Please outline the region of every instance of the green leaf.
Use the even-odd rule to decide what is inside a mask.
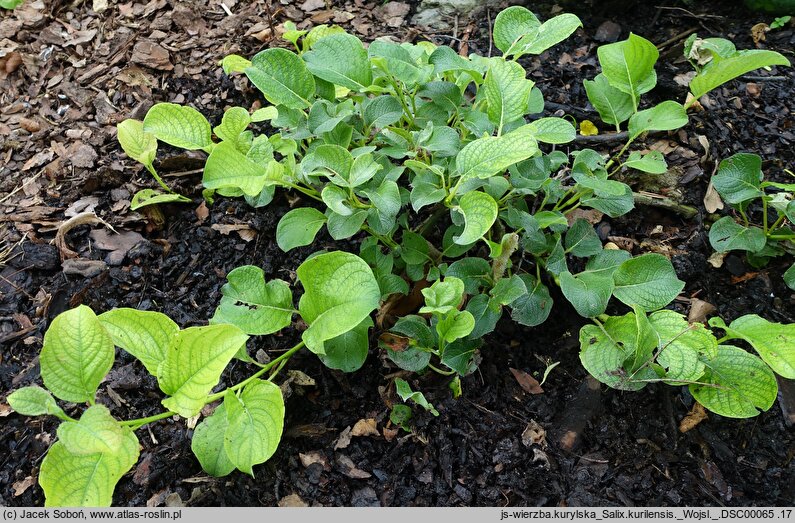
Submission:
[[[291,210],[282,217],[277,225],[276,236],[277,243],[282,250],[286,252],[294,248],[311,244],[314,240],[316,235],[326,221],[326,216],[316,209],[308,207],[304,207]]]
[[[113,342],[90,307],[82,305],[58,315],[52,322],[45,334],[40,356],[41,374],[45,385],[55,396],[65,401],[77,403],[92,402],[99,384],[112,367],[115,355]]]
[[[714,318],[710,321],[710,325],[719,327],[725,330],[729,338],[740,338],[749,343],[759,355],[776,373],[788,379],[795,379],[795,324],[781,324],[768,321],[754,314],[749,314],[736,319],[727,328],[721,321]]]
[[[541,24],[538,30],[532,38],[526,38],[522,39],[519,54],[529,53],[530,54],[540,54],[569,37],[577,28],[582,27],[582,22],[575,14],[565,13],[554,17]]]
[[[778,387],[774,375],[763,361],[739,348],[721,344],[716,358],[704,362],[707,368],[700,381],[705,385],[690,384],[689,390],[693,397],[706,408],[722,416],[734,418],[746,418],[758,415],[760,410],[767,411],[776,399]]]
[[[251,62],[247,59],[239,55],[232,54],[224,57],[221,61],[220,65],[222,66],[224,73],[228,75],[233,72],[243,73],[245,69],[251,66]]]
[[[749,72],[759,68],[776,65],[790,66],[789,60],[777,52],[766,50],[745,50],[737,52],[732,56],[722,59],[714,59],[704,67],[700,73],[689,83],[690,91],[696,99],[722,84]]]
[[[486,193],[478,191],[472,191],[465,194],[460,198],[456,209],[464,216],[465,223],[465,227],[461,235],[453,238],[455,243],[461,245],[465,245],[473,243],[484,236],[495,222],[498,214],[498,206],[495,200]]]
[[[498,137],[488,137],[475,140],[463,147],[456,157],[456,167],[463,180],[474,178],[484,179],[501,172],[516,163],[531,157],[538,151],[537,143],[531,132],[521,128]]]
[[[506,61],[500,58],[492,58],[490,65],[483,87],[487,106],[487,114],[498,130],[502,130],[505,125],[522,118],[527,108],[529,96],[534,83],[525,77],[526,73],[523,67],[512,61]]]
[[[761,157],[755,154],[745,153],[738,153],[720,162],[717,174],[712,177],[712,184],[724,200],[728,203],[735,205],[763,196],[764,192],[759,188],[763,177],[761,167]]]
[[[460,279],[452,276],[448,276],[443,280],[439,280],[433,283],[430,287],[422,289],[421,291],[425,299],[425,305],[419,310],[420,314],[444,314],[456,310],[463,298],[464,292],[464,282]]]
[[[592,225],[586,219],[578,218],[572,224],[566,233],[564,245],[566,252],[578,257],[589,257],[597,254],[602,251],[602,245],[600,240]]]
[[[151,166],[155,158],[157,149],[157,139],[155,135],[149,132],[144,131],[144,125],[142,121],[131,119],[120,122],[117,126],[117,138],[126,155],[146,166]]]
[[[0,0],[0,7],[10,10],[14,9],[20,5],[25,1],[23,0]]]
[[[790,289],[795,290],[795,263],[786,270],[784,274],[783,273],[783,278],[786,284]]]
[[[17,390],[10,394],[7,398],[8,403],[17,413],[28,416],[51,415],[55,416],[61,419],[68,419],[66,414],[57,404],[50,392],[38,386],[28,386]]]
[[[585,80],[583,83],[589,100],[594,107],[599,113],[601,118],[605,123],[618,126],[629,118],[634,113],[635,109],[632,96],[610,85],[607,77],[603,74],[599,74],[592,80]]]
[[[123,475],[129,471],[138,460],[139,452],[139,443],[132,430],[125,428],[122,442],[118,450],[112,453],[76,454],[70,452],[64,443],[59,441],[52,445],[42,463],[39,475],[39,482],[45,494],[45,506],[65,507],[88,506],[110,506],[115,485]]]
[[[508,278],[502,278],[498,280],[490,292],[493,300],[500,305],[509,305],[528,292],[526,285],[519,275],[515,274]]]
[[[652,311],[663,307],[672,301],[684,288],[684,282],[678,279],[675,271],[670,261],[660,254],[645,254],[626,261],[622,263],[613,275],[615,286],[613,294],[617,299],[630,306],[637,305],[646,311]]]
[[[440,360],[443,364],[462,376],[466,376],[477,370],[477,365],[473,358],[477,349],[481,345],[481,340],[465,339],[460,339],[447,346],[444,350]]]
[[[222,299],[210,323],[222,323],[235,325],[248,335],[265,335],[274,333],[290,325],[293,313],[292,296],[289,284],[277,278],[266,283],[263,269],[249,265],[235,268],[227,276],[227,283],[221,288]]]
[[[152,311],[141,311],[129,308],[119,308],[103,313],[98,317],[101,324],[109,335],[115,345],[121,348],[142,362],[144,366],[150,374],[157,375],[158,367],[165,358],[167,350],[172,338],[179,330],[179,326],[164,314]]]
[[[654,66],[659,56],[659,52],[653,43],[630,32],[629,38],[623,41],[601,46],[597,49],[598,58],[604,74],[611,86],[629,95],[633,109],[637,107],[640,95],[650,91],[656,83],[656,75],[654,71]]]
[[[116,454],[121,450],[126,434],[121,425],[112,417],[108,408],[103,405],[93,405],[84,412],[79,421],[68,421],[60,424],[57,430],[58,438],[71,454],[83,455],[99,453]]]
[[[363,104],[362,116],[367,127],[381,129],[397,122],[403,117],[403,109],[398,99],[393,96],[384,95],[369,99]]]
[[[701,377],[705,369],[702,358],[710,359],[716,356],[718,348],[717,339],[700,323],[689,323],[681,314],[668,310],[661,310],[649,315],[649,322],[658,337],[658,351],[657,362],[665,371],[665,377],[672,380],[695,381]]]
[[[632,257],[628,251],[620,250],[603,250],[588,260],[585,271],[612,277],[613,274],[622,263]]]
[[[395,382],[396,393],[401,397],[401,399],[405,402],[410,400],[422,407],[435,416],[439,415],[438,411],[429,403],[421,392],[414,392],[406,381],[396,377]]]
[[[419,372],[426,368],[431,358],[431,349],[437,344],[434,335],[423,318],[409,315],[399,318],[397,322],[389,331],[409,338],[409,345],[401,350],[393,350],[393,347],[384,341],[384,337],[379,338],[379,346],[387,350],[386,355],[400,368],[412,372]]]
[[[195,416],[205,404],[208,395],[218,382],[224,369],[248,338],[240,329],[232,325],[219,324],[200,327],[191,327],[181,331],[173,337],[165,358],[159,368],[158,379],[161,390],[170,397],[163,400],[162,404],[168,409],[186,418]]]
[[[231,188],[238,189],[248,196],[258,196],[268,182],[270,172],[266,167],[254,162],[241,153],[232,142],[222,142],[214,147],[207,160],[204,170],[202,182],[205,188],[213,190],[219,190]]]
[[[318,354],[324,354],[324,342],[334,338],[358,326],[374,310],[380,305],[380,289],[370,267],[358,256],[343,252],[330,252],[313,257],[301,264],[297,270],[298,277],[305,290],[299,302],[299,309],[302,317],[309,327],[303,334],[302,338],[310,350]]]
[[[458,339],[466,337],[471,333],[475,326],[475,320],[473,316],[470,312],[453,310],[441,317],[436,325],[436,330],[440,339],[450,343]]]
[[[479,288],[487,284],[492,273],[491,265],[486,259],[477,257],[468,257],[453,262],[448,268],[445,274],[448,278],[453,277],[463,280],[466,294],[473,294],[477,293]]]
[[[215,127],[213,130],[217,137],[224,141],[229,141],[238,144],[241,133],[243,133],[252,121],[251,117],[246,109],[242,107],[232,107],[223,114],[221,125]]]
[[[632,191],[628,185],[610,180],[598,181],[599,189],[594,191],[596,195],[592,197],[582,199],[583,206],[596,209],[613,218],[622,216],[634,208],[634,199]],[[619,195],[599,194],[607,182],[621,184],[614,187],[622,187],[624,192]]]
[[[636,113],[629,120],[628,128],[631,139],[637,138],[640,134],[650,131],[663,131],[679,129],[688,123],[688,118],[684,107],[679,103],[672,101],[665,101],[653,107]]]
[[[553,304],[553,300],[550,295],[548,289],[540,280],[536,280],[530,276],[524,275],[522,277],[528,290],[527,294],[520,297],[511,303],[511,318],[518,323],[527,326],[533,327],[541,324],[549,317]]]
[[[226,476],[235,469],[235,464],[231,462],[224,447],[224,437],[228,426],[226,410],[222,402],[212,414],[196,426],[191,442],[191,448],[194,454],[198,458],[203,470],[212,476],[217,477]]]
[[[604,313],[614,288],[613,280],[608,276],[590,272],[584,272],[573,276],[568,270],[559,274],[561,290],[566,298],[580,315],[587,318],[597,316]]]
[[[361,230],[361,228],[367,218],[368,212],[360,209],[348,216],[345,216],[332,211],[328,216],[327,227],[330,236],[336,240],[340,240],[349,238]]]
[[[489,295],[482,294],[477,294],[467,301],[466,310],[472,314],[475,321],[474,328],[467,338],[472,339],[479,339],[494,330],[498,321],[502,316],[502,307],[491,307]],[[518,297],[517,300],[513,300],[512,303],[518,301]]]
[[[494,21],[493,35],[494,45],[506,55],[513,55],[521,49],[523,41],[530,39],[537,33],[541,23],[538,19],[532,12],[525,8],[520,6],[511,6],[501,11],[496,17]]]
[[[727,252],[733,250],[741,250],[753,252],[758,252],[764,248],[767,240],[763,230],[757,227],[745,227],[734,222],[733,218],[727,216],[720,219],[713,224],[709,231],[709,240],[712,247],[719,252]]]
[[[211,138],[211,128],[209,123],[202,114],[192,107],[169,103],[157,103],[147,113],[143,122],[143,132],[152,134],[159,140],[173,146],[188,150],[207,149],[213,146]]]
[[[393,76],[405,84],[411,85],[416,84],[421,75],[421,71],[416,62],[405,48],[398,44],[384,40],[376,40],[369,44],[368,51],[369,58],[378,58],[383,59],[389,74]]]
[[[430,261],[428,241],[421,235],[408,230],[403,233],[401,245],[401,257],[408,265],[415,265],[424,264]]]
[[[580,360],[588,372],[599,381],[619,390],[641,390],[646,384],[645,379],[658,377],[650,368],[644,366],[651,357],[657,345],[657,337],[650,327],[644,314],[630,313],[619,317],[610,317],[601,325],[586,325],[581,329],[579,338],[581,347]]]
[[[569,121],[562,118],[552,117],[545,117],[536,120],[529,124],[528,128],[532,130],[537,141],[550,144],[563,144],[571,142],[576,138],[576,129]]]
[[[278,116],[278,109],[273,106],[268,106],[257,109],[250,115],[251,122],[257,122],[270,121],[276,119]]]
[[[667,172],[667,164],[661,152],[657,151],[651,151],[645,154],[636,151],[631,153],[623,165],[630,168],[644,172],[654,174],[661,174]]]
[[[310,106],[315,93],[315,80],[303,60],[294,53],[285,49],[271,48],[260,52],[253,57],[251,67],[245,68],[245,73],[251,81],[263,94],[272,105],[281,105],[291,109],[303,109]]]
[[[163,193],[159,191],[151,189],[144,189],[137,192],[133,197],[130,204],[130,209],[134,211],[149,205],[168,203],[192,203],[191,199],[181,195],[173,193]]]
[[[267,461],[275,452],[281,439],[283,430],[285,410],[284,402],[280,388],[271,382],[257,379],[247,384],[237,396],[229,390],[224,397],[224,405],[227,415],[227,426],[224,436],[224,448],[229,459],[239,470],[254,477],[253,466]]]
[[[309,70],[317,77],[337,85],[359,92],[364,90],[372,84],[372,76],[370,64],[367,53],[361,41],[355,36],[345,33],[340,33],[322,38],[313,45],[312,50],[304,54],[303,57]]]
[[[327,367],[345,372],[353,372],[361,368],[367,358],[369,347],[369,330],[373,325],[372,319],[367,317],[356,327],[324,343],[325,353],[317,355]]]

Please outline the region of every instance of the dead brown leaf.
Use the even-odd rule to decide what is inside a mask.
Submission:
[[[31,476],[28,476],[22,480],[13,483],[12,487],[14,490],[14,496],[17,497],[21,495],[31,487],[35,482],[35,478]]]
[[[770,27],[765,23],[758,23],[751,27],[751,35],[754,42],[757,45],[766,40],[766,33],[770,31]]]
[[[69,258],[74,258],[79,255],[70,249],[67,244],[65,236],[71,229],[80,225],[89,224],[94,224],[99,223],[104,225],[114,232],[116,232],[112,226],[97,216],[92,212],[84,212],[74,216],[63,222],[59,226],[54,241],[60,252],[62,261]]]
[[[402,352],[409,346],[411,338],[394,334],[390,332],[384,332],[379,337],[379,341],[386,345],[390,350],[397,352]]]
[[[279,500],[278,505],[280,507],[307,507],[310,505],[304,501],[298,494],[293,493],[284,497]]]
[[[717,310],[715,306],[710,303],[699,299],[695,298],[691,300],[691,306],[688,315],[688,322],[693,323],[705,323],[708,316]]]
[[[306,453],[299,453],[299,458],[301,462],[304,467],[308,467],[314,464],[318,464],[322,465],[325,470],[331,469],[327,459],[325,455],[318,451],[313,451]]]
[[[519,384],[527,393],[535,395],[543,393],[544,391],[537,380],[527,373],[523,371],[513,368],[509,368],[509,369]]]
[[[232,232],[236,232],[244,241],[249,242],[255,238],[257,233],[256,231],[247,225],[243,224],[214,224],[210,227],[224,235],[228,235]]]
[[[351,435],[356,437],[375,436],[381,436],[376,426],[376,420],[373,418],[368,418],[366,419],[361,419],[356,422],[351,432]]]
[[[333,450],[343,449],[349,447],[351,440],[351,427],[349,426],[344,429],[335,442],[333,446]]]
[[[343,474],[354,479],[366,479],[371,477],[371,474],[358,468],[351,458],[343,454],[339,454],[337,457],[337,462]]]
[[[547,448],[546,431],[541,425],[534,420],[531,420],[527,425],[521,436],[523,444],[527,447],[530,447],[534,445],[538,445],[542,448]]]
[[[683,433],[687,432],[695,427],[708,417],[705,408],[700,403],[696,402],[686,416],[681,420],[679,427],[679,431]]]

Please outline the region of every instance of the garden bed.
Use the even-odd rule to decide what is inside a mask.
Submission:
[[[216,62],[232,52],[248,57],[279,40],[270,40],[271,23],[293,22],[340,23],[367,42],[386,34],[402,40],[469,46],[469,51],[490,55],[489,29],[497,9],[444,35],[410,27],[411,14],[377,2],[290,3],[268,13],[263,2],[228,4],[232,17],[214,2],[121,4],[96,14],[87,3],[69,8],[34,0],[0,19],[0,42],[14,50],[5,57],[0,120],[0,200],[3,244],[14,248],[0,274],[0,381],[3,395],[39,380],[38,356],[46,328],[57,314],[83,303],[98,312],[120,307],[160,310],[183,327],[204,324],[218,305],[226,274],[244,264],[260,266],[268,276],[294,282],[296,268],[313,252],[324,249],[358,252],[358,238],[336,243],[323,231],[312,245],[283,253],[275,243],[276,223],[292,207],[294,195],[280,192],[270,206],[255,210],[239,199],[218,198],[211,207],[201,203],[201,155],[160,151],[160,173],[194,203],[161,206],[162,216],[131,212],[125,203],[136,190],[154,185],[147,173],[122,153],[115,139],[115,124],[128,117],[140,118],[155,101],[191,103],[215,124],[228,105],[250,106],[260,97],[244,78],[225,76]],[[399,371],[378,350],[375,331],[366,365],[351,375],[327,369],[311,352],[300,352],[287,366],[285,435],[276,454],[250,477],[241,473],[214,479],[203,472],[190,447],[191,432],[184,421],[164,420],[138,431],[142,457],[116,488],[113,505],[271,505],[286,504],[382,506],[429,505],[791,505],[795,496],[795,434],[786,401],[792,401],[793,384],[781,379],[781,402],[755,419],[735,420],[712,415],[684,434],[678,426],[695,402],[686,389],[652,385],[638,392],[591,389],[579,359],[578,329],[585,323],[564,299],[557,299],[551,322],[527,329],[504,318],[482,347],[480,369],[462,380],[463,396],[454,400],[440,376],[402,374],[438,408],[440,417],[415,409],[411,434],[390,426],[391,380]],[[654,192],[677,191],[700,212],[691,220],[661,208],[640,206],[626,216],[596,223],[601,239],[625,243],[636,253],[652,251],[668,255],[686,287],[673,307],[686,313],[695,299],[713,304],[727,322],[750,312],[784,324],[795,322],[795,297],[781,279],[789,264],[776,259],[764,270],[751,269],[739,255],[729,254],[718,269],[707,262],[712,253],[705,228],[704,196],[716,162],[742,151],[761,154],[769,178],[784,179],[793,165],[795,72],[782,67],[774,78],[758,71],[713,91],[687,127],[673,134],[647,138],[646,145],[666,150],[669,168],[680,176]],[[632,31],[658,44],[670,40],[657,65],[658,87],[646,96],[653,103],[686,95],[675,78],[690,67],[681,58],[682,35],[694,28],[701,35],[729,37],[741,48],[754,48],[751,27],[771,19],[722,2],[703,2],[685,11],[676,2],[671,9],[640,5],[628,12],[582,7],[583,29],[545,54],[521,61],[545,96],[549,116],[558,108],[582,119],[587,100],[581,81],[597,74],[595,34],[605,20],[619,23],[621,39]],[[45,497],[35,480],[44,454],[55,438],[55,420],[20,417],[3,402],[0,406],[0,505],[42,505]],[[124,419],[160,413],[158,383],[130,356],[124,355],[100,388],[99,401]],[[126,247],[114,235],[104,239],[98,226],[81,225],[68,235],[68,244],[84,258],[110,262],[63,270],[57,247],[50,244],[56,226],[73,211],[92,210],[130,240]],[[301,332],[290,327],[249,347],[276,355],[298,342]],[[793,29],[791,25],[768,33],[760,46],[792,56]],[[550,362],[559,362],[537,395],[524,391],[511,369],[540,376]],[[242,364],[233,363],[221,382],[225,387],[247,377]],[[350,436],[358,421],[374,419],[378,434]],[[543,19],[549,18],[553,5],[531,7]],[[592,145],[604,153],[621,148],[617,142]],[[567,430],[579,435],[570,449],[564,443]],[[114,257],[108,244],[123,252]],[[608,312],[626,312],[614,304]]]

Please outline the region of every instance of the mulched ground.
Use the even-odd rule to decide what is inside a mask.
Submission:
[[[102,0],[70,4],[30,0],[0,22],[0,250],[13,249],[0,271],[0,394],[39,380],[37,357],[47,325],[59,312],[83,302],[98,311],[124,306],[164,311],[184,327],[203,323],[217,306],[225,274],[241,264],[258,264],[270,275],[292,281],[295,267],[311,252],[328,247],[356,251],[355,243],[340,246],[322,234],[314,245],[285,254],[273,243],[275,224],[292,203],[283,195],[266,209],[254,210],[240,201],[221,199],[209,208],[201,204],[200,157],[160,149],[161,173],[195,204],[163,207],[161,215],[129,212],[129,198],[139,188],[155,186],[149,176],[122,154],[115,140],[115,123],[142,115],[156,101],[191,103],[215,122],[229,105],[251,106],[258,98],[245,81],[225,77],[216,62],[229,52],[251,55],[271,44],[274,29],[288,19],[300,26],[338,22],[368,41],[381,35],[469,47],[469,52],[489,53],[488,27],[497,9],[438,33],[410,26],[416,3],[348,1],[266,2],[225,0],[228,12],[217,2],[201,1],[108,4]],[[577,356],[579,317],[558,298],[554,321],[530,330],[504,320],[484,345],[480,370],[463,380],[464,397],[452,401],[445,383],[433,376],[411,379],[442,412],[438,419],[416,410],[413,433],[387,431],[393,369],[374,348],[363,369],[351,375],[330,371],[309,353],[296,356],[288,366],[313,378],[315,386],[289,385],[285,438],[273,459],[255,469],[255,479],[237,472],[222,480],[206,477],[188,448],[191,432],[183,421],[162,421],[140,431],[141,461],[117,486],[113,504],[122,505],[544,505],[791,505],[795,499],[795,434],[786,417],[786,396],[768,412],[748,421],[712,416],[684,435],[677,427],[694,402],[684,389],[651,386],[638,393],[590,390]],[[757,272],[730,254],[719,269],[708,264],[703,197],[716,162],[738,151],[758,152],[769,175],[780,179],[793,164],[795,75],[792,70],[754,73],[711,94],[688,127],[670,136],[650,138],[646,146],[664,150],[676,176],[667,180],[632,180],[635,188],[679,198],[701,211],[692,221],[658,209],[640,207],[627,217],[598,224],[600,235],[639,251],[668,253],[687,288],[675,306],[685,312],[694,298],[712,303],[727,321],[752,311],[774,321],[795,322],[795,296],[782,284],[783,261]],[[719,1],[700,2],[694,7],[671,1],[633,7],[607,2],[571,7],[586,24],[572,39],[525,64],[548,100],[582,116],[588,103],[580,80],[595,75],[595,35],[606,36],[604,21],[619,23],[621,39],[632,31],[659,43],[671,39],[658,64],[659,86],[647,97],[648,103],[685,96],[675,77],[689,70],[678,47],[687,31],[732,38],[740,48],[752,48],[751,26],[771,19]],[[0,505],[42,505],[44,496],[35,481],[42,457],[55,436],[53,420],[21,418],[0,401]],[[117,417],[130,418],[157,413],[157,384],[123,353],[99,395]],[[51,240],[63,219],[90,209],[124,234],[107,236],[100,225],[79,225],[67,235],[68,246],[90,263],[63,263]],[[542,374],[548,362],[559,362],[539,395],[525,393],[510,370]],[[772,32],[758,45],[793,56],[794,34],[791,26]],[[288,328],[279,335],[256,340],[251,353],[288,348],[300,335]],[[382,435],[350,437],[350,426],[371,417]],[[573,449],[564,451],[559,439],[568,429],[580,435]],[[223,378],[229,385],[247,374],[239,362]],[[533,7],[545,19],[556,9],[551,3]],[[594,146],[603,152],[616,144]]]

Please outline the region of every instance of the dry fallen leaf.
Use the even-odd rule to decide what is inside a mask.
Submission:
[[[327,459],[324,454],[318,451],[313,451],[306,453],[299,453],[299,458],[301,462],[304,467],[308,467],[314,464],[318,464],[322,465],[324,469],[328,470],[330,467]]]
[[[690,411],[680,423],[679,428],[680,432],[684,433],[692,429],[708,417],[705,408],[700,403],[696,402],[693,406]]]
[[[347,426],[343,431],[334,443],[333,450],[343,449],[349,447],[351,440],[351,426]]]
[[[80,225],[101,223],[110,229],[111,231],[116,232],[112,226],[97,216],[92,212],[83,212],[61,223],[58,228],[54,241],[60,252],[62,261],[70,258],[74,258],[79,255],[70,249],[66,242],[65,235],[72,229]]]
[[[31,476],[28,476],[22,480],[13,483],[12,487],[14,490],[14,496],[17,497],[21,495],[31,487],[35,483],[35,479]]]
[[[757,46],[760,42],[764,42],[766,39],[766,33],[770,30],[769,26],[765,23],[758,23],[751,27],[751,35],[754,42]]]
[[[728,252],[713,252],[706,261],[715,268],[719,268],[723,266],[724,260],[728,254]]]
[[[530,420],[522,434],[522,442],[525,446],[530,447],[533,445],[537,445],[543,448],[547,448],[546,434],[546,430],[534,420]]]
[[[310,505],[304,501],[298,494],[293,493],[284,497],[279,500],[278,505],[280,507],[307,507]]]
[[[691,306],[688,315],[688,322],[693,323],[705,323],[707,319],[707,316],[713,313],[717,310],[715,306],[710,303],[699,299],[695,298],[691,300]]]
[[[343,474],[354,479],[366,479],[371,477],[371,474],[358,468],[351,458],[343,454],[339,454],[337,458],[337,462]]]
[[[524,391],[534,395],[543,393],[544,391],[537,380],[525,372],[514,368],[508,368]]]
[[[724,203],[721,198],[719,194],[712,184],[712,181],[709,182],[706,193],[704,197],[703,202],[708,213],[714,213],[719,210],[724,208]]]
[[[352,436],[360,437],[369,436],[381,436],[376,426],[376,420],[373,418],[368,418],[366,419],[361,419],[357,421],[352,430],[351,433]]]

